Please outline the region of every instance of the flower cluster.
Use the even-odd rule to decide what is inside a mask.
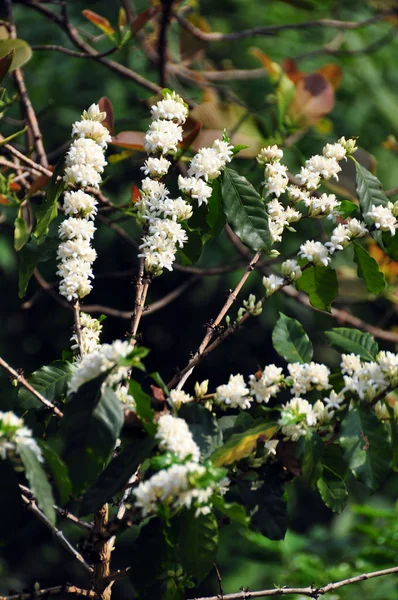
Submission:
[[[119,364],[121,359],[125,358],[133,351],[128,341],[115,340],[112,344],[103,344],[96,350],[91,353],[84,356],[78,364],[78,367],[73,374],[69,383],[69,392],[77,392],[80,387],[89,381],[94,379],[103,373],[110,371],[106,381],[110,385],[115,386],[121,381],[127,379],[129,374],[129,366]]]
[[[200,456],[200,449],[194,441],[188,426],[184,419],[174,417],[170,414],[166,414],[161,416],[158,421],[158,428],[155,436],[159,441],[159,448],[164,451],[168,451],[174,454],[181,460],[189,459],[194,462],[199,462]]]
[[[142,181],[141,198],[136,204],[139,219],[145,228],[139,256],[145,259],[145,270],[154,275],[160,275],[163,269],[172,270],[175,257],[178,248],[182,248],[187,240],[187,235],[181,223],[189,219],[192,215],[192,206],[182,198],[173,199],[169,197],[169,190],[159,179],[167,174],[171,163],[164,155],[177,151],[177,145],[182,139],[182,126],[188,115],[188,110],[182,99],[174,92],[165,92],[164,98],[151,108],[152,123],[146,135],[144,145],[147,152],[161,154],[156,157],[149,157],[141,168],[147,177]]]
[[[285,438],[297,441],[301,436],[305,435],[308,427],[312,427],[329,423],[334,414],[332,410],[320,400],[317,400],[313,406],[306,400],[300,397],[295,397],[281,407],[281,417],[278,422],[281,427]]]
[[[232,408],[238,408],[245,409],[250,408],[251,400],[248,389],[241,374],[233,375],[231,373],[228,384],[221,385],[217,387],[214,400],[217,404]]]
[[[372,401],[376,396],[390,387],[393,388],[398,385],[398,354],[383,351],[378,354],[376,358],[376,362],[370,362],[362,361],[360,356],[353,354],[342,354],[341,370],[344,377],[344,392],[349,391],[362,400]]]
[[[64,181],[78,188],[76,191],[67,191],[64,196],[64,211],[67,218],[60,224],[58,232],[61,240],[57,256],[59,263],[57,274],[61,277],[59,292],[70,302],[75,299],[82,298],[89,294],[92,288],[91,280],[93,277],[92,266],[97,254],[90,244],[96,229],[93,222],[97,211],[97,203],[94,197],[86,193],[81,189],[90,186],[98,188],[103,170],[106,164],[104,152],[111,138],[109,132],[101,123],[107,115],[100,111],[98,105],[94,104],[88,110],[83,112],[82,119],[74,124],[72,130],[72,136],[76,138],[72,143],[66,156]]]
[[[201,514],[208,514],[211,510],[211,497],[216,494],[224,494],[229,481],[225,478],[225,471],[221,469],[216,469],[210,465],[200,465],[196,462],[188,462],[184,464],[175,464],[168,468],[159,471],[146,481],[140,483],[134,491],[135,499],[135,506],[141,510],[144,516],[158,512],[164,507],[168,507],[176,511],[181,508],[189,508],[194,507],[196,510],[195,515],[197,518]]]
[[[377,205],[379,206],[372,205],[370,210],[366,216],[373,221],[375,228],[381,231],[389,231],[393,237],[398,226],[397,216],[398,214],[398,201],[394,204],[389,202],[387,206]]]
[[[14,453],[14,452],[18,453],[18,447],[23,445],[29,448],[36,456],[39,461],[43,463],[43,458],[41,450],[32,436],[31,430],[24,425],[24,421],[12,412],[0,412],[0,459],[6,459],[9,452]]]
[[[287,366],[290,375],[287,379],[287,383],[291,385],[291,391],[296,397],[313,389],[320,390],[324,390],[329,389],[329,380],[330,370],[324,365],[312,361],[309,363],[291,363]]]
[[[99,320],[93,318],[86,313],[82,312],[80,315],[82,350],[82,354],[91,354],[100,348],[100,337],[102,330],[102,325]],[[79,350],[79,343],[76,331],[71,337],[71,341],[73,344],[71,347],[72,350]]]

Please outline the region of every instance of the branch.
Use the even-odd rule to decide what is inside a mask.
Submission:
[[[382,576],[398,573],[398,566],[392,568],[366,573],[319,587],[310,586],[302,588],[293,588],[285,587],[268,590],[256,591],[252,592],[243,590],[237,593],[223,595],[222,600],[248,600],[254,598],[258,598],[272,596],[279,596],[297,594],[304,595],[313,598],[317,598],[330,592],[351,584],[370,579]],[[221,600],[221,597],[218,595],[209,597],[196,598],[192,600]]]
[[[160,84],[163,89],[167,84],[167,55],[168,51],[167,46],[167,32],[170,22],[173,0],[161,0],[162,12],[158,42],[158,46],[157,50],[158,52],[159,74]]]
[[[78,58],[94,58],[91,54],[84,52],[78,52],[74,50],[58,45],[31,45],[32,50],[37,51],[57,51],[66,55]],[[120,48],[117,46],[101,53],[96,53],[96,58],[102,58],[110,55],[116,52]]]
[[[33,600],[44,597],[68,594],[88,598],[94,600],[98,598],[98,596],[95,591],[79,588],[73,585],[61,585],[26,593],[15,594],[8,596],[0,596],[0,600]]]
[[[7,370],[13,378],[15,380],[32,394],[37,399],[50,411],[56,416],[60,418],[63,417],[63,413],[53,404],[43,396],[26,380],[24,376],[19,373],[8,364],[4,359],[0,357],[0,366]]]
[[[82,556],[65,537],[62,531],[56,528],[38,507],[33,499],[29,499],[22,495],[21,498],[27,509],[31,512],[51,531],[54,536],[68,552],[72,554],[74,557],[90,575],[93,573],[93,568],[86,562]]]
[[[388,17],[396,14],[396,10],[390,10],[381,12],[374,16],[362,21],[343,21],[331,19],[321,19],[297,23],[256,27],[238,32],[227,33],[215,32],[205,32],[195,26],[189,21],[174,11],[173,16],[177,19],[181,26],[191,33],[195,37],[203,41],[212,42],[230,41],[242,39],[255,36],[273,36],[282,31],[295,30],[306,30],[316,28],[332,28],[342,30],[352,30],[359,29],[380,21]]]
[[[93,535],[98,537],[98,541],[94,542],[94,548],[98,555],[98,562],[95,564],[94,569],[93,581],[94,587],[99,596],[100,600],[110,600],[111,596],[111,588],[110,584],[107,580],[110,574],[110,569],[111,553],[113,545],[113,541],[105,539],[105,536],[107,532],[108,516],[108,504],[104,504],[94,515],[94,522]]]

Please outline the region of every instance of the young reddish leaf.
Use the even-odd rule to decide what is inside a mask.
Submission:
[[[133,183],[131,189],[131,193],[132,203],[134,204],[138,202],[141,198],[140,191],[138,187],[134,184]]]
[[[154,398],[155,399],[160,402],[165,402],[165,398],[163,390],[157,386],[151,385],[152,394]]]
[[[192,119],[188,119],[188,128],[192,123],[193,127],[188,132],[183,134],[183,141],[179,144],[179,148],[186,150],[191,147],[193,143],[199,135],[201,128],[201,122],[196,122]]]
[[[87,9],[82,11],[83,16],[92,23],[96,26],[104,33],[109,36],[115,33],[115,30],[107,19],[99,15],[93,11]]]
[[[204,56],[204,51],[207,46],[208,42],[197,38],[190,32],[181,27],[179,41],[180,59],[184,64],[188,65]],[[188,21],[202,31],[207,33],[211,31],[210,27],[206,19],[198,14],[193,14],[188,17]]]
[[[132,34],[134,35],[144,27],[148,21],[152,19],[159,11],[161,6],[159,5],[151,7],[143,11],[136,16],[132,22],[130,28]]]
[[[112,144],[118,147],[133,149],[143,151],[144,147],[145,133],[141,132],[133,131],[127,131],[121,132],[112,138],[111,144]]]
[[[334,105],[334,90],[332,85],[321,73],[314,73],[304,77],[297,85],[295,97],[289,107],[288,112],[296,124],[298,124],[302,127],[307,126],[316,122],[323,116],[331,112]]]
[[[21,185],[16,182],[11,182],[9,185],[9,189],[14,192],[17,192],[21,190]]]
[[[43,174],[41,174],[34,180],[31,186],[28,191],[28,196],[32,196],[33,195],[44,187],[50,182],[51,178]],[[48,166],[49,170],[53,171],[54,170],[54,166]]]
[[[113,109],[111,101],[105,96],[100,98],[98,104],[101,112],[106,112],[106,119],[102,123],[109,131],[113,136],[114,130],[114,122]]]
[[[0,194],[0,205],[6,205],[10,204],[10,202],[7,198],[7,197],[2,194]]]

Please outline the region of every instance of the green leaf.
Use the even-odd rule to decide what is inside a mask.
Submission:
[[[268,222],[268,217],[260,195],[248,181],[233,170],[229,169],[225,169],[222,176],[222,196],[224,211],[229,225],[242,242],[254,251],[262,250],[269,251],[271,246],[271,241]]]
[[[136,439],[128,445],[114,458],[111,461],[95,482],[87,491],[84,495],[79,510],[79,514],[83,516],[94,512],[104,504],[111,501],[115,494],[121,491],[131,477],[136,471],[140,465],[151,453],[156,444],[154,438],[146,438],[142,439]]]
[[[155,412],[151,407],[151,397],[143,391],[139,383],[133,380],[130,380],[129,385],[129,394],[134,398],[136,405],[136,414],[141,420],[144,428],[151,436],[156,432],[157,427],[154,421]]]
[[[211,235],[211,239],[216,237],[220,234],[226,223],[226,217],[223,209],[222,192],[220,180],[216,179],[213,184],[213,191],[211,197],[209,198],[207,207],[208,209],[206,217],[206,222],[210,229]]]
[[[69,501],[72,493],[72,486],[68,474],[68,470],[65,464],[48,442],[41,441],[40,446],[43,452],[47,464],[53,477],[58,490],[61,504],[64,505]]]
[[[51,487],[47,479],[46,474],[32,449],[22,443],[18,443],[18,451],[25,470],[26,476],[29,482],[31,490],[36,500],[39,507],[51,522],[53,524],[55,524],[56,519],[54,507],[54,500]]]
[[[27,225],[25,221],[22,217],[17,217],[14,222],[14,248],[18,253],[22,249],[29,239],[30,235]]]
[[[325,505],[339,515],[345,507],[348,499],[348,494],[346,485],[343,479],[333,471],[327,467],[324,467],[321,478],[317,482],[318,489]]]
[[[298,362],[302,363],[306,363],[311,361],[313,354],[313,348],[309,338],[302,326],[296,319],[289,318],[281,312],[272,334],[272,341],[275,349],[287,362],[292,363]]]
[[[197,262],[201,255],[203,247],[202,237],[198,231],[186,228],[188,239],[183,248],[178,250],[178,253],[181,259],[181,264],[186,265],[191,265]]]
[[[107,385],[102,389],[102,384],[107,376],[107,372],[101,376],[83,385],[76,393],[72,395],[64,410],[64,415],[61,425],[61,431],[64,441],[64,449],[63,458],[67,464],[75,495],[88,488],[105,466],[113,451],[123,423],[124,417],[120,402],[116,395]]]
[[[47,235],[49,226],[53,220],[58,216],[58,199],[64,190],[65,188],[65,183],[62,178],[57,181],[64,167],[64,161],[62,158],[57,164],[47,190],[46,196],[44,201],[41,205],[37,207],[35,214],[36,220],[36,226],[33,232],[34,237],[38,240],[45,235]]]
[[[357,204],[349,200],[344,200],[340,203],[338,211],[343,219],[345,219],[354,212],[358,210],[359,208]]]
[[[330,267],[316,266],[311,266],[304,270],[296,285],[298,289],[304,291],[308,294],[311,305],[318,309],[330,312],[330,307],[332,302],[336,297],[338,293],[338,284],[335,270],[331,269]]]
[[[47,366],[44,366],[30,375],[27,380],[38,392],[51,402],[59,402],[67,395],[67,387],[71,377],[76,368],[75,366],[68,362],[62,361],[56,361]],[[39,408],[44,407],[29,391],[21,387],[18,391],[18,397],[21,409]]]
[[[208,458],[222,443],[222,435],[216,420],[210,411],[198,404],[189,403],[182,406],[178,412],[178,416],[186,421],[193,436],[194,440],[199,447],[203,458]]]
[[[378,351],[378,345],[372,335],[353,328],[334,328],[325,332],[329,345],[339,351],[346,354],[354,353],[360,356],[364,360],[374,362]]]
[[[381,204],[387,206],[388,200],[383,190],[382,185],[378,179],[363,166],[359,164],[356,160],[354,160],[356,171],[356,189],[359,200],[363,218],[368,226],[373,226],[373,221],[365,215],[370,211],[373,204],[377,206]]]
[[[212,503],[215,508],[220,512],[231,520],[247,527],[250,523],[250,519],[247,515],[245,509],[242,505],[235,502],[233,503],[229,503],[225,501],[224,497],[218,496],[212,497]]]
[[[279,540],[283,539],[286,533],[288,522],[287,504],[284,495],[284,488],[280,468],[278,465],[266,468],[263,483],[246,479],[238,480],[238,487],[240,494],[239,500],[246,507],[248,514],[251,518],[251,524],[250,528],[255,531],[258,531],[271,540]]]
[[[320,436],[315,432],[309,432],[303,437],[299,439],[296,450],[296,455],[300,462],[302,470],[302,475],[313,488],[316,484],[322,473],[322,461],[321,461],[323,449],[323,445]]]
[[[4,56],[3,55],[0,59],[0,84],[1,84],[7,75],[10,70],[14,54],[14,49],[12,49],[9,53]]]
[[[265,442],[271,439],[278,429],[278,425],[270,422],[265,422],[248,429],[242,433],[237,433],[232,435],[225,444],[221,446],[212,454],[211,459],[214,465],[219,467],[231,464],[249,456],[256,448],[258,442]]]
[[[35,268],[39,262],[44,262],[50,259],[55,253],[55,249],[58,243],[56,239],[52,238],[53,239],[48,239],[42,244],[38,245],[36,241],[33,241],[25,245],[19,253],[19,297],[22,298],[25,296],[28,284]]]
[[[390,232],[382,232],[382,243],[381,245],[385,253],[395,261],[398,261],[398,237],[397,232],[393,237]]]
[[[392,452],[386,429],[376,416],[368,407],[360,407],[348,412],[342,423],[340,441],[344,451],[344,456],[353,475],[373,492],[377,490],[385,480],[392,466]]]
[[[195,510],[185,511],[178,518],[179,526],[178,549],[179,557],[182,565],[188,574],[194,578],[196,585],[200,584],[212,568],[216,557],[218,544],[218,529],[217,522],[213,513],[206,514],[195,517]]]
[[[0,545],[6,543],[10,537],[17,533],[25,511],[17,478],[10,460],[6,459],[0,459],[0,509],[2,517],[2,523],[0,531]]]
[[[385,281],[384,274],[380,271],[376,261],[366,250],[356,243],[354,241],[354,260],[358,267],[358,276],[365,280],[369,293],[378,294],[382,293],[385,288]]]
[[[32,50],[28,43],[24,40],[20,39],[8,39],[4,40],[0,40],[0,58],[6,57],[9,53],[13,51],[13,55],[11,65],[8,70],[12,71],[20,67],[24,64],[31,58],[32,54]]]

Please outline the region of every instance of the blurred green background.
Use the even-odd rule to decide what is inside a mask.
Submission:
[[[377,167],[377,174],[386,190],[398,186],[397,158],[393,143],[384,143],[398,132],[397,17],[347,32],[329,28],[281,32],[275,36],[251,37],[237,41],[208,44],[191,66],[196,69],[258,69],[261,65],[250,50],[254,45],[276,63],[295,58],[297,71],[311,73],[329,63],[341,67],[341,80],[336,88],[334,108],[312,127],[300,130],[284,154],[293,173],[305,158],[319,151],[326,141],[336,141],[341,135],[358,137],[364,161]],[[353,502],[340,517],[335,517],[312,491],[297,482],[288,486],[291,525],[285,542],[273,542],[230,526],[221,531],[222,542],[217,564],[222,575],[225,594],[249,586],[251,590],[277,585],[304,585],[324,583],[369,570],[392,566],[398,562],[398,516],[395,503],[398,486],[394,473],[380,493],[370,499],[358,484],[351,482]],[[114,106],[115,132],[128,130],[145,131],[148,121],[151,93],[94,61],[37,49],[24,68],[27,87],[40,122],[46,149],[53,165],[66,149],[72,124],[91,103],[106,95]],[[31,283],[25,299],[18,299],[18,258],[13,249],[13,221],[17,212],[11,207],[0,207],[4,217],[0,224],[1,321],[0,352],[3,357],[26,374],[61,357],[72,333],[73,315]],[[144,317],[141,325],[142,343],[152,349],[147,361],[148,371],[158,370],[167,382],[184,363],[203,337],[205,323],[217,314],[227,290],[239,281],[242,269],[220,276],[198,277],[181,297],[162,310]],[[314,343],[316,360],[335,367],[339,355],[323,345],[323,331],[337,324],[330,316],[315,312],[280,294],[267,303],[265,311],[199,366],[193,381],[209,378],[211,389],[225,381],[230,372],[253,373],[260,366],[279,361],[271,345],[270,336],[280,310],[300,320]],[[330,0],[264,1],[224,0],[218,3],[207,0],[181,4],[205,18],[212,31],[230,32],[261,25],[294,23],[323,18],[362,21],[398,3]],[[3,548],[0,563],[0,593],[31,586],[37,581],[44,587],[68,581],[85,585],[85,577],[40,524],[27,514],[25,526],[8,548]],[[133,277],[137,264],[136,251],[100,222],[95,241],[97,252],[95,288],[86,302],[127,310],[132,308],[134,293]],[[218,101],[243,106],[247,121],[256,128],[256,135],[264,141],[280,136],[287,140],[298,131],[281,130],[275,121],[274,88],[265,70],[263,77],[219,81],[205,91]],[[389,328],[397,321],[392,286],[384,297],[372,302],[356,278],[352,286],[353,263],[348,252],[337,264],[342,280],[337,306],[344,306],[365,320]],[[62,31],[29,7],[16,3],[13,7],[18,36],[33,46],[48,44],[71,45]],[[130,203],[132,183],[139,186],[143,155],[137,151],[126,160],[109,165],[103,191],[115,205]],[[116,26],[120,3],[67,1],[71,20],[83,36],[102,52],[113,45],[98,30],[82,16],[82,9],[95,10]],[[158,71],[148,60],[141,43],[151,43],[157,34],[151,23],[111,57],[158,83]],[[395,600],[398,596],[398,585],[393,577],[358,584],[327,597]],[[206,246],[197,267],[228,265],[242,259],[226,235]],[[149,304],[159,299],[193,275],[176,271],[160,276],[150,288]],[[288,234],[281,255],[296,252],[300,238],[320,235],[316,224],[298,224],[297,234]],[[120,536],[114,556],[114,568],[126,566],[135,560],[127,548],[136,531],[132,529]],[[167,85],[196,103],[202,102],[204,90],[172,75]],[[103,342],[127,335],[129,321],[108,316],[104,323]],[[234,167],[259,186],[263,175],[253,159],[236,159]],[[178,65],[181,29],[174,22],[169,29],[170,52]],[[3,136],[16,131],[19,108],[14,105],[2,122]],[[217,580],[213,572],[195,594],[218,593]],[[47,282],[55,281],[56,262],[53,258],[39,267]],[[261,273],[254,273],[242,294],[261,293]],[[132,597],[127,580],[114,584],[115,599]],[[117,222],[138,241],[140,231],[130,219]],[[134,2],[136,13],[148,8],[147,1]],[[80,534],[66,526],[67,534],[77,543]],[[10,390],[9,380],[0,373],[2,390]],[[9,404],[1,409],[12,408],[12,394],[5,392]],[[316,53],[323,47],[342,53]],[[49,235],[55,235],[58,222],[54,221]],[[24,301],[34,299],[29,309],[23,307]],[[7,90],[12,93],[12,80],[7,81]],[[111,146],[109,155],[121,151]],[[22,137],[14,145],[23,148]],[[122,278],[114,274],[126,270]],[[124,216],[117,211],[112,218]]]

